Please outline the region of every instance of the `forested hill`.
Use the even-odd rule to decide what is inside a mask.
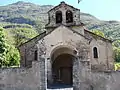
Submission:
[[[54,7],[55,6],[49,5],[37,5],[32,3],[20,1],[9,5],[4,6],[0,6],[0,22],[14,23],[21,24],[28,24],[33,26],[37,28],[40,28],[47,23],[47,11]],[[83,13],[81,11],[81,20],[85,25],[86,23],[87,28],[90,30],[96,29],[101,30],[107,35],[107,37],[114,39],[119,39],[120,35],[119,36],[120,32],[120,22],[116,21],[106,21],[100,20],[93,16],[89,14],[85,13]],[[16,26],[10,26],[10,24],[8,27],[6,25],[5,28],[15,27]],[[108,37],[108,31],[110,35]]]
[[[37,5],[32,3],[20,1],[18,2],[4,6],[0,6],[0,35],[2,35],[5,37],[0,38],[1,41],[1,38],[4,44],[0,43],[0,46],[4,45],[3,46],[5,47],[0,47],[0,52],[1,50],[4,52],[0,53],[0,58],[6,59],[5,60],[4,65],[7,66],[16,65],[20,64],[18,62],[19,58],[20,60],[18,52],[16,48],[18,46],[31,38],[32,38],[37,35],[41,32],[45,30],[44,27],[47,22],[48,18],[47,12],[52,8],[55,6],[49,5]],[[81,22],[83,22],[89,30],[98,30],[98,32],[101,31],[103,32],[105,37],[114,41],[113,46],[114,46],[115,56],[116,61],[120,61],[120,22],[111,20],[112,21],[106,21],[100,20],[90,14],[81,12],[80,16]],[[7,43],[8,46],[4,46],[7,45],[4,43]],[[1,64],[0,62],[0,66],[2,66]],[[2,49],[7,48],[4,50]],[[3,33],[4,31],[5,33],[5,34]]]
[[[46,20],[47,14],[46,12],[52,8],[54,6],[48,5],[42,5],[44,6],[36,5],[31,3],[27,3],[22,1],[18,1],[20,2],[15,3],[5,6],[0,6],[0,21],[5,22],[17,23],[21,24],[24,23],[32,25],[36,25],[35,24],[34,20],[35,21],[42,18],[42,20],[43,22],[45,18]]]

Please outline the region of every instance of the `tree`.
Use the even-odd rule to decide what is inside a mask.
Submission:
[[[15,66],[19,66],[20,62],[20,57],[19,52],[15,46],[14,44],[15,42],[14,43],[14,38],[9,34],[9,30],[3,30],[5,31],[5,36],[6,48],[7,48],[5,53],[5,57],[4,64],[3,66],[6,67]]]
[[[7,48],[6,45],[5,38],[5,34],[2,27],[1,29],[0,27],[0,66],[1,68],[4,64],[5,58],[5,53]]]
[[[18,46],[32,38],[36,36],[37,35],[38,35],[36,31],[31,28],[14,28],[16,29],[11,29],[10,32],[12,35],[14,39],[14,43],[15,41],[14,45],[17,46]]]
[[[100,37],[105,37],[104,33],[102,31],[98,30],[93,30],[91,31],[97,35],[102,36]]]
[[[45,23],[40,20],[35,20],[35,27],[37,32],[40,33],[44,31],[45,31],[45,24],[44,26]]]
[[[19,52],[16,47],[15,49],[15,46],[11,45],[10,45],[9,46],[6,53],[5,65],[6,67],[15,66],[19,66],[20,64],[20,58]]]
[[[113,42],[113,51],[114,49],[115,58],[116,62],[120,62],[120,40],[117,40]]]
[[[0,29],[0,67],[6,67],[15,66],[19,66],[20,64],[20,57],[18,49],[15,47],[17,46],[32,38],[38,34],[31,28],[23,28],[7,29],[8,30],[1,28]]]

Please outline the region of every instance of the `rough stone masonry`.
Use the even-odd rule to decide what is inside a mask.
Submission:
[[[47,90],[48,86],[54,85],[58,84],[62,86],[69,85],[73,87],[73,90],[120,90],[120,72],[114,71],[114,61],[113,56],[112,43],[111,41],[100,36],[96,35],[85,28],[85,26],[80,20],[80,10],[72,6],[65,3],[66,2],[61,2],[60,4],[49,11],[48,12],[48,24],[46,24],[45,29],[46,27],[46,32],[44,32],[34,38],[19,46],[19,49],[21,57],[21,67],[19,68],[4,68],[0,69],[0,90]]]

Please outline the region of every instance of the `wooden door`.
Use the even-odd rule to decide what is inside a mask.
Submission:
[[[72,68],[70,67],[62,67],[64,68],[60,68],[61,72],[61,77],[62,83],[67,84],[72,84]]]

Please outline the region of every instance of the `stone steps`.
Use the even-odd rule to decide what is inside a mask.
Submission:
[[[73,90],[73,88],[59,88],[61,89],[57,88],[59,89],[46,89],[49,90]]]
[[[61,84],[55,83],[57,84],[49,85],[48,84],[47,90],[73,90],[73,86],[71,85]]]

